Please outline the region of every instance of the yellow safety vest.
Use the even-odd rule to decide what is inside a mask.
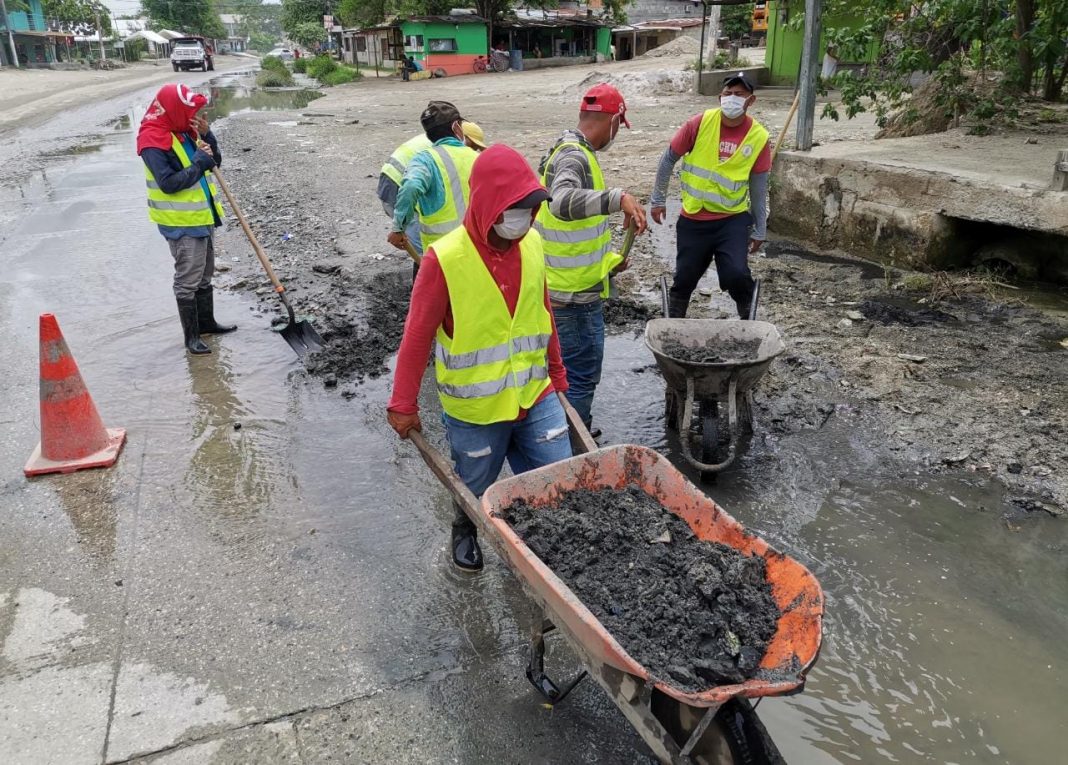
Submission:
[[[399,187],[408,164],[420,152],[431,147],[433,143],[424,135],[419,135],[409,140],[397,147],[382,167],[380,173],[387,176]]]
[[[549,386],[547,351],[552,332],[552,318],[545,306],[545,267],[541,237],[532,230],[520,242],[521,284],[514,316],[510,314],[500,289],[489,272],[465,227],[461,226],[438,240],[434,248],[447,285],[453,322],[453,334],[451,338],[439,326],[435,362],[437,387],[443,409],[448,415],[464,422],[481,425],[514,420],[522,409],[530,409]]]
[[[440,209],[429,215],[425,215],[419,210],[422,244],[425,251],[444,235],[461,226],[465,215],[469,198],[469,180],[473,163],[478,155],[474,150],[466,146],[436,145],[426,150],[434,161],[444,182],[445,202]]]
[[[686,213],[693,214],[703,211],[732,214],[747,211],[749,203],[749,178],[751,171],[768,140],[768,131],[754,119],[743,142],[729,158],[721,162],[719,151],[722,110],[715,108],[705,112],[692,150],[684,156],[680,175],[683,207]]]
[[[211,201],[215,199],[214,208],[220,222],[224,216],[224,211],[218,200],[218,192],[209,173],[205,173],[212,198],[207,197],[200,182],[188,188],[169,194],[162,191],[159,187],[147,164],[144,166],[147,189],[149,214],[150,220],[157,224],[172,227],[192,227],[213,226],[215,222]],[[189,168],[192,164],[177,134],[172,134],[172,149],[177,156],[183,168]]]
[[[535,221],[535,227],[544,240],[548,287],[552,291],[573,293],[586,291],[598,284],[602,284],[601,297],[607,297],[609,293],[608,275],[624,258],[611,250],[611,235],[607,215],[597,215],[573,221],[564,221],[552,215],[547,204],[543,204]],[[553,157],[563,146],[576,146],[586,154],[591,170],[594,191],[603,191],[605,187],[602,171],[594,153],[578,142],[564,142],[552,151],[540,181],[545,184]]]

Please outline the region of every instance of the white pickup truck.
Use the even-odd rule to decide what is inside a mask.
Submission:
[[[172,50],[170,58],[174,71],[194,69],[198,68],[204,71],[214,70],[212,51],[211,47],[204,42],[203,38],[195,37],[177,38],[172,41]]]

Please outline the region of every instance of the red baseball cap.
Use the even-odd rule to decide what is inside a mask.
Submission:
[[[580,111],[599,112],[611,114],[619,114],[621,123],[626,127],[631,128],[626,116],[626,106],[622,95],[617,88],[605,83],[601,83],[592,87],[583,97]]]

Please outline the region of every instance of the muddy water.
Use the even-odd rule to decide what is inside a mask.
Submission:
[[[241,321],[239,333],[210,341],[217,353],[201,360],[184,357],[169,290],[170,265],[157,233],[144,221],[143,176],[132,156],[132,133],[119,123],[94,151],[50,160],[44,170],[2,193],[8,227],[2,243],[6,270],[3,327],[18,360],[7,376],[32,388],[36,313],[55,310],[106,420],[130,427],[131,443],[119,469],[120,497],[134,484],[146,497],[139,528],[109,515],[99,524],[84,510],[102,474],[85,474],[63,485],[87,490],[56,492],[64,515],[104,558],[132,556],[139,546],[119,539],[120,533],[160,534],[143,542],[165,583],[206,575],[213,587],[190,586],[189,595],[240,625],[283,629],[285,640],[237,644],[242,657],[221,652],[217,667],[203,671],[236,707],[278,712],[331,702],[368,672],[378,686],[412,677],[466,675],[472,696],[483,700],[505,672],[518,677],[527,614],[524,597],[495,560],[477,580],[460,578],[445,563],[449,500],[408,447],[398,445],[382,421],[388,381],[366,382],[351,401],[306,380],[288,347],[244,297],[220,294],[219,314]],[[1000,493],[968,476],[930,479],[892,464],[847,412],[836,412],[822,429],[783,434],[760,424],[746,452],[708,491],[737,518],[813,569],[828,596],[824,649],[804,695],[763,701],[758,712],[790,762],[1056,762],[1065,736],[1064,689],[1068,683],[1068,524],[1044,516],[1005,517]],[[632,332],[608,338],[604,379],[594,413],[609,442],[639,442],[678,458],[676,438],[663,431],[663,387],[650,353]],[[587,689],[556,715],[578,715],[588,735],[618,741],[623,726],[596,691]],[[205,640],[228,641],[194,617],[186,639],[163,652],[168,670],[193,675]],[[264,579],[268,586],[232,602],[213,599],[212,592]],[[245,248],[230,247],[219,262],[253,258]],[[532,694],[519,713],[537,719],[539,707]],[[600,761],[622,761],[606,742]],[[153,593],[152,574],[134,593]],[[158,603],[130,604],[151,616]],[[544,748],[527,761],[548,761]],[[279,670],[265,682],[262,666]],[[127,640],[139,638],[134,619]],[[32,441],[32,428],[14,440]]]

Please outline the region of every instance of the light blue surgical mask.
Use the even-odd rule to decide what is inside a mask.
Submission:
[[[744,114],[747,99],[741,96],[735,95],[726,95],[720,97],[721,108],[724,116],[730,119],[736,119]]]
[[[493,226],[495,232],[502,238],[508,240],[515,240],[522,239],[530,229],[532,222],[530,209],[522,208],[513,208],[503,211],[503,221]]]

